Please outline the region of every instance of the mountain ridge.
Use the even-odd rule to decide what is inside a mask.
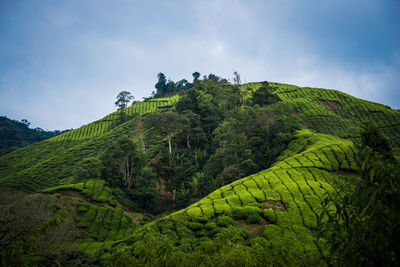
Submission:
[[[280,263],[282,253],[286,253],[288,264],[320,264],[325,256],[324,239],[316,240],[315,233],[319,220],[318,216],[324,196],[332,192],[335,182],[358,176],[357,149],[353,144],[359,137],[364,124],[371,123],[379,127],[398,156],[400,149],[400,112],[381,104],[361,100],[336,90],[306,87],[270,82],[251,83],[240,85],[205,83],[174,96],[134,103],[125,109],[127,120],[119,121],[121,111],[114,112],[97,121],[49,139],[12,152],[0,158],[0,187],[16,189],[41,198],[51,198],[56,210],[53,216],[59,216],[76,235],[74,240],[59,236],[62,230],[55,230],[47,242],[57,255],[67,249],[84,253],[85,257],[95,257],[107,265],[114,261],[122,264],[155,264],[190,265],[190,261],[205,264],[227,265],[233,259],[240,261],[240,256],[256,265]],[[244,145],[247,138],[250,145],[264,142],[257,135],[247,136],[237,129],[237,118],[250,118],[259,112],[254,130],[289,126],[290,131],[271,133],[273,140],[282,140],[278,147],[267,146],[271,164],[258,172],[249,157],[239,164],[229,166],[211,180],[217,187],[208,186],[204,197],[198,189],[208,167],[219,159],[217,153],[231,148],[224,143],[224,138],[231,138],[243,146],[242,154],[249,153]],[[129,205],[138,209],[118,186],[108,165],[97,171],[98,166],[109,162],[107,157],[123,152],[130,140],[136,154],[129,154],[138,166],[144,166],[136,176],[137,183],[145,183],[144,187],[135,187],[136,192],[131,198],[145,199],[152,196],[156,179],[164,179],[166,192],[158,201],[148,203],[164,206],[169,215],[159,215],[153,222],[149,216],[130,210]],[[151,114],[165,114],[178,112],[174,119],[177,124],[173,135],[162,125],[157,128]],[[191,147],[206,140],[201,129],[202,123],[215,131],[211,141],[206,141],[215,148]],[[215,109],[224,112],[214,129],[209,118],[201,119]],[[208,113],[191,113],[184,110],[197,100]],[[177,202],[189,193],[193,194],[186,207],[182,204],[176,208]],[[195,167],[185,165],[188,155],[192,158]],[[217,134],[222,132],[220,144],[216,144]],[[196,168],[189,173],[193,177],[185,177],[186,170]],[[219,102],[221,95],[233,98]],[[263,256],[261,247],[268,247],[267,254]],[[249,169],[250,175],[237,171]],[[152,166],[162,166],[152,173]],[[183,179],[176,173],[181,168]],[[47,256],[48,251],[43,249],[42,254]],[[161,256],[152,258],[149,253]],[[259,256],[250,260],[252,254]],[[293,123],[288,126],[280,122]],[[209,257],[201,256],[208,253]]]

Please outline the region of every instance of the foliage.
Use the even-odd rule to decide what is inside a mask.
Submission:
[[[22,122],[17,122],[19,121],[9,119],[3,116],[0,116],[0,156],[4,155],[12,151],[29,145],[46,139],[51,138],[60,134],[69,131],[67,130],[62,132],[58,130],[52,131],[44,131],[43,129],[37,128],[33,129],[29,128],[30,123],[26,120],[22,120]]]
[[[121,91],[117,96],[117,102],[116,100],[115,104],[118,108],[118,110],[122,110],[127,107],[128,103],[132,100],[134,99],[134,95],[133,97],[130,92],[126,91]]]
[[[400,205],[400,165],[390,153],[390,148],[388,143],[380,133],[378,129],[368,124],[362,134],[358,155],[361,178],[353,181],[352,186],[345,182],[338,182],[336,191],[323,200],[323,211],[320,215],[319,235],[327,240],[329,252],[326,259],[329,264],[337,264],[343,266],[397,266],[400,261],[400,247],[398,241],[400,237],[400,216],[398,212]]]
[[[269,105],[277,102],[281,100],[280,99],[276,94],[273,94],[273,88],[268,85],[268,82],[267,85],[264,85],[260,87],[255,91],[254,92],[251,99],[251,103],[254,105],[261,105],[259,106]]]
[[[100,120],[50,139],[0,157],[0,185],[31,192],[45,192],[60,203],[59,213],[65,213],[70,231],[57,230],[55,234],[45,236],[48,241],[40,243],[33,251],[39,255],[64,262],[68,260],[85,263],[99,258],[104,265],[140,265],[244,265],[255,266],[278,265],[290,266],[321,265],[326,239],[316,240],[314,236],[319,223],[324,222],[318,216],[325,193],[333,195],[335,180],[350,180],[352,175],[358,177],[357,150],[351,141],[365,138],[357,132],[367,119],[380,127],[389,141],[381,151],[398,151],[399,113],[378,104],[357,99],[337,91],[263,82],[233,85],[213,74],[200,78],[200,73],[195,73],[193,84],[183,80],[176,83],[161,78],[164,95],[180,93],[169,98],[149,98],[113,113]],[[157,214],[165,211],[170,215],[157,216],[154,221],[140,220],[128,210]],[[130,175],[124,176],[120,162],[128,162]],[[298,127],[311,128],[294,132]],[[65,259],[59,254],[66,250]],[[123,113],[126,120],[119,122]],[[388,171],[391,166],[382,164]],[[226,216],[228,223],[221,223]],[[55,247],[54,254],[48,252]]]
[[[227,227],[233,223],[233,219],[231,217],[227,216],[220,216],[219,218],[218,216],[217,222],[217,226],[223,227]]]
[[[26,265],[36,260],[35,255],[38,249],[38,239],[58,226],[63,218],[54,215],[58,207],[57,199],[52,196],[20,196],[17,194],[3,191],[0,203],[0,258],[3,266],[19,266]],[[42,205],[43,202],[48,205]]]
[[[116,203],[115,197],[112,194],[112,190],[107,186],[104,180],[96,180],[90,179],[76,184],[61,185],[56,187],[47,188],[42,191],[44,193],[52,193],[61,191],[65,191],[69,190],[82,192],[82,194],[88,197],[93,201],[107,203],[115,207]]]
[[[223,185],[267,168],[274,162],[276,158],[285,148],[289,142],[296,125],[295,118],[291,116],[287,116],[284,112],[278,113],[268,108],[252,107],[244,107],[242,108],[234,109],[228,113],[228,117],[214,132],[214,142],[216,145],[216,150],[205,166],[205,175],[208,177],[221,177]]]

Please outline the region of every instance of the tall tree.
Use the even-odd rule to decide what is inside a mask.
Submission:
[[[153,133],[159,134],[168,140],[168,150],[170,155],[172,152],[172,139],[174,134],[179,130],[185,128],[189,124],[189,120],[183,116],[175,112],[168,111],[170,112],[158,113],[150,114],[146,119],[145,124],[149,130],[151,128]]]
[[[253,105],[257,104],[261,106],[269,105],[277,102],[280,101],[280,98],[276,95],[272,93],[274,89],[269,86],[263,85],[253,93],[253,95],[251,101]]]
[[[241,81],[240,74],[236,71],[233,72],[234,77],[234,81],[237,85],[241,84]]]
[[[166,94],[167,86],[167,79],[165,75],[161,72],[157,74],[158,81],[155,85],[155,87],[157,91],[155,95],[157,97],[162,97]]]
[[[111,161],[110,164],[113,169],[115,169],[116,174],[122,179],[122,184],[127,187],[130,191],[133,184],[134,186],[136,182],[135,178],[140,168],[141,160],[139,153],[137,153],[137,149],[136,145],[132,140],[125,136],[122,136],[110,147],[107,153],[109,156]]]
[[[123,110],[127,106],[130,101],[134,99],[134,97],[130,92],[126,91],[121,91],[117,96],[117,102],[116,100],[115,104],[118,108],[118,110]]]
[[[196,71],[197,72],[195,72],[192,74],[193,78],[193,82],[197,81],[201,75],[200,73]]]

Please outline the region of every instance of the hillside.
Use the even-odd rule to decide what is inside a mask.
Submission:
[[[29,145],[55,136],[61,133],[60,131],[45,131],[39,128],[32,129],[28,127],[30,123],[26,121],[24,122],[17,122],[19,121],[9,119],[6,117],[0,116],[0,157],[12,151]]]
[[[171,245],[175,250],[183,252],[188,259],[182,263],[189,265],[191,261],[206,261],[206,257],[214,257],[212,261],[219,262],[223,265],[228,263],[219,258],[224,248],[206,248],[212,240],[218,240],[218,234],[224,233],[228,235],[224,241],[237,243],[244,253],[236,255],[237,251],[224,251],[232,262],[248,261],[253,255],[261,253],[260,247],[270,250],[271,255],[265,258],[252,259],[258,265],[272,263],[277,259],[272,258],[280,253],[301,265],[307,265],[313,262],[320,265],[323,251],[320,244],[315,242],[314,238],[317,225],[318,215],[324,195],[332,191],[332,184],[335,179],[345,179],[349,176],[355,176],[357,168],[354,157],[355,151],[352,142],[328,135],[316,134],[308,130],[301,130],[296,135],[296,139],[290,143],[288,148],[274,166],[266,170],[234,182],[215,191],[187,208],[138,229],[133,239],[128,240],[118,245],[114,251],[122,247],[134,254],[136,243],[144,242],[143,246],[159,251],[161,247],[148,242],[146,237],[151,231],[155,235],[165,235],[170,239]],[[171,256],[169,264],[177,264],[181,259]],[[192,243],[191,249],[185,247],[189,239]],[[159,264],[156,258],[153,263]],[[234,237],[238,232],[240,237]],[[245,257],[240,259],[234,257]]]
[[[244,265],[248,266],[321,264],[325,254],[324,239],[316,240],[316,231],[323,198],[333,191],[336,182],[360,176],[356,160],[358,152],[354,142],[359,140],[363,124],[370,123],[376,125],[388,140],[396,155],[400,152],[400,112],[384,105],[359,99],[336,90],[304,87],[270,82],[252,83],[236,86],[222,82],[208,82],[198,82],[192,89],[164,98],[156,98],[134,103],[124,110],[129,119],[121,121],[119,112],[115,112],[97,121],[41,142],[16,150],[0,158],[0,185],[3,197],[0,206],[2,214],[14,214],[11,210],[22,210],[16,216],[21,219],[31,215],[38,220],[24,232],[37,237],[31,246],[21,249],[19,261],[32,251],[38,255],[37,264],[64,263],[132,265]],[[22,207],[28,202],[39,203],[38,219]],[[45,231],[40,227],[50,221],[54,223]],[[126,169],[121,168],[121,163],[127,163]],[[10,241],[19,240],[11,236]],[[19,244],[11,242],[11,247]]]
[[[43,188],[69,182],[76,164],[84,159],[95,155],[117,136],[124,134],[130,133],[134,127],[135,120],[133,119],[115,128],[112,127],[113,123],[117,118],[117,112],[113,112],[102,119],[47,140],[32,145],[2,157],[0,161],[0,187],[1,185],[30,192],[34,192]],[[139,102],[127,108],[127,112],[131,117],[156,111],[169,106],[176,102],[177,97],[173,97],[169,99],[157,99],[153,101]]]

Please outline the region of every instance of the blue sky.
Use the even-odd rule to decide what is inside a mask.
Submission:
[[[98,119],[115,110],[115,98],[119,91],[126,90],[132,92],[137,99],[150,95],[154,88],[157,73],[162,72],[175,81],[185,78],[189,80],[194,70],[204,74],[214,73],[227,78],[232,78],[232,71],[237,70],[245,81],[274,81],[306,86],[338,89],[361,98],[390,105],[396,109],[400,108],[400,1],[364,0],[331,1],[299,0],[241,1],[237,0],[161,1],[51,0],[33,1],[0,0],[0,115],[19,120],[24,118],[30,121],[33,127],[41,127],[48,130],[74,128]]]

